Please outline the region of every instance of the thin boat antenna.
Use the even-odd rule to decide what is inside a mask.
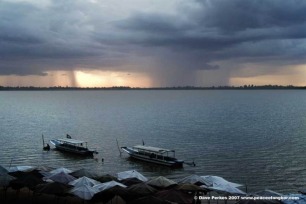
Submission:
[[[122,151],[120,149],[118,140],[116,139],[118,150],[120,154],[121,157]]]
[[[142,138],[142,143],[144,147],[145,145],[145,143],[143,139]]]

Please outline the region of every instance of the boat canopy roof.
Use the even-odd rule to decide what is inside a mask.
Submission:
[[[161,148],[148,146],[140,145],[135,145],[137,146],[132,147],[140,150],[144,150],[157,153],[161,153],[172,152],[176,152],[173,150],[165,149]]]
[[[78,144],[87,143],[84,141],[72,139],[67,139],[69,138],[65,139],[57,139],[58,141],[72,144]]]

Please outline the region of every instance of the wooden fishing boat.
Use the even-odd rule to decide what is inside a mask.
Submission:
[[[148,146],[142,145],[137,145],[133,147],[121,147],[122,150],[126,152],[133,158],[144,161],[153,163],[167,166],[176,168],[180,168],[183,167],[184,160],[179,160],[175,158],[175,150],[172,150],[155,147]]]
[[[79,140],[69,138],[65,138],[63,139],[54,139],[50,140],[50,143],[54,145],[56,149],[60,151],[65,152],[81,155],[86,156],[93,156],[93,154],[97,154],[98,152],[94,150],[90,149],[88,149],[87,144],[87,142]]]

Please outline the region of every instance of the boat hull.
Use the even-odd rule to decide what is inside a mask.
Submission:
[[[170,167],[175,168],[182,168],[183,166],[184,161],[175,159],[173,157],[173,160],[169,161],[155,158],[151,158],[150,156],[139,154],[130,148],[128,147],[121,147],[121,149],[128,153],[132,159],[133,158],[139,160],[156,164]]]

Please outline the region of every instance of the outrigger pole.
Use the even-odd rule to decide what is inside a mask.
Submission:
[[[44,137],[43,133],[42,135],[43,147],[44,149],[45,146]]]
[[[120,154],[121,157],[122,151],[120,149],[119,144],[117,139],[116,139],[118,150]]]
[[[50,147],[48,143],[47,144],[45,147],[44,135],[42,133],[43,147],[44,152],[45,151],[49,151],[50,149]]]
[[[13,160],[13,158],[11,158],[10,165],[9,164],[9,168],[10,170]]]

